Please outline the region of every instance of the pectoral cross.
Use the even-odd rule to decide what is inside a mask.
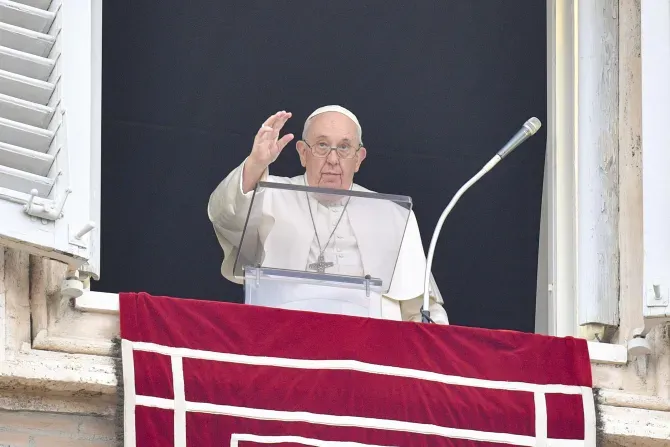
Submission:
[[[310,269],[315,270],[319,273],[325,273],[325,269],[334,266],[334,262],[326,262],[324,257],[323,255],[319,255],[319,256],[316,263],[309,264],[308,267]]]

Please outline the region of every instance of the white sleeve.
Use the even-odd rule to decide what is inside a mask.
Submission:
[[[413,212],[411,212],[408,219],[396,266],[389,290],[385,295],[389,298],[400,301],[412,299],[419,296],[423,297],[424,283],[424,279],[426,264],[426,257],[424,252],[417,220]],[[432,288],[429,288],[429,294],[439,303],[443,302],[440,297],[436,298]]]
[[[253,190],[243,194],[242,185],[245,161],[235,169],[221,182],[210,196],[207,208],[208,216],[213,225],[216,236],[224,252],[224,258],[221,269],[222,276],[234,282],[240,283],[241,279],[235,279],[233,273],[234,262],[237,255],[237,249],[240,243],[246,219],[253,195]],[[260,181],[264,181],[269,177],[267,168]]]
[[[401,314],[402,320],[405,321],[421,322],[423,320],[420,312],[423,305],[423,296],[409,300],[400,302]],[[431,320],[438,324],[449,324],[447,313],[442,305],[438,303],[431,297],[429,309]]]

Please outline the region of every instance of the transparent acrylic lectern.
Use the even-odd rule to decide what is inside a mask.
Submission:
[[[234,276],[244,279],[245,303],[255,305],[288,309],[377,318],[381,317],[382,294],[388,291],[391,284],[412,205],[411,197],[349,190],[316,188],[299,185],[260,182],[254,191],[241,238],[234,267]]]

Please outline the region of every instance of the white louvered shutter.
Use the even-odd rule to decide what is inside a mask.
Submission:
[[[643,188],[643,223],[644,317],[650,320],[670,320],[670,1],[644,0],[641,5],[641,48],[642,70],[642,166]]]
[[[0,245],[8,245],[64,261],[97,277],[99,273],[100,156],[101,48],[102,0],[0,0]]]

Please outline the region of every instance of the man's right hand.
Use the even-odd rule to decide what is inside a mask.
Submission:
[[[248,157],[245,163],[243,175],[243,192],[246,193],[252,190],[261,178],[264,172],[271,163],[275,161],[281,152],[294,137],[294,134],[288,134],[279,139],[279,133],[287,121],[292,115],[290,112],[280,111],[271,116],[265,121],[256,135],[251,153]]]

